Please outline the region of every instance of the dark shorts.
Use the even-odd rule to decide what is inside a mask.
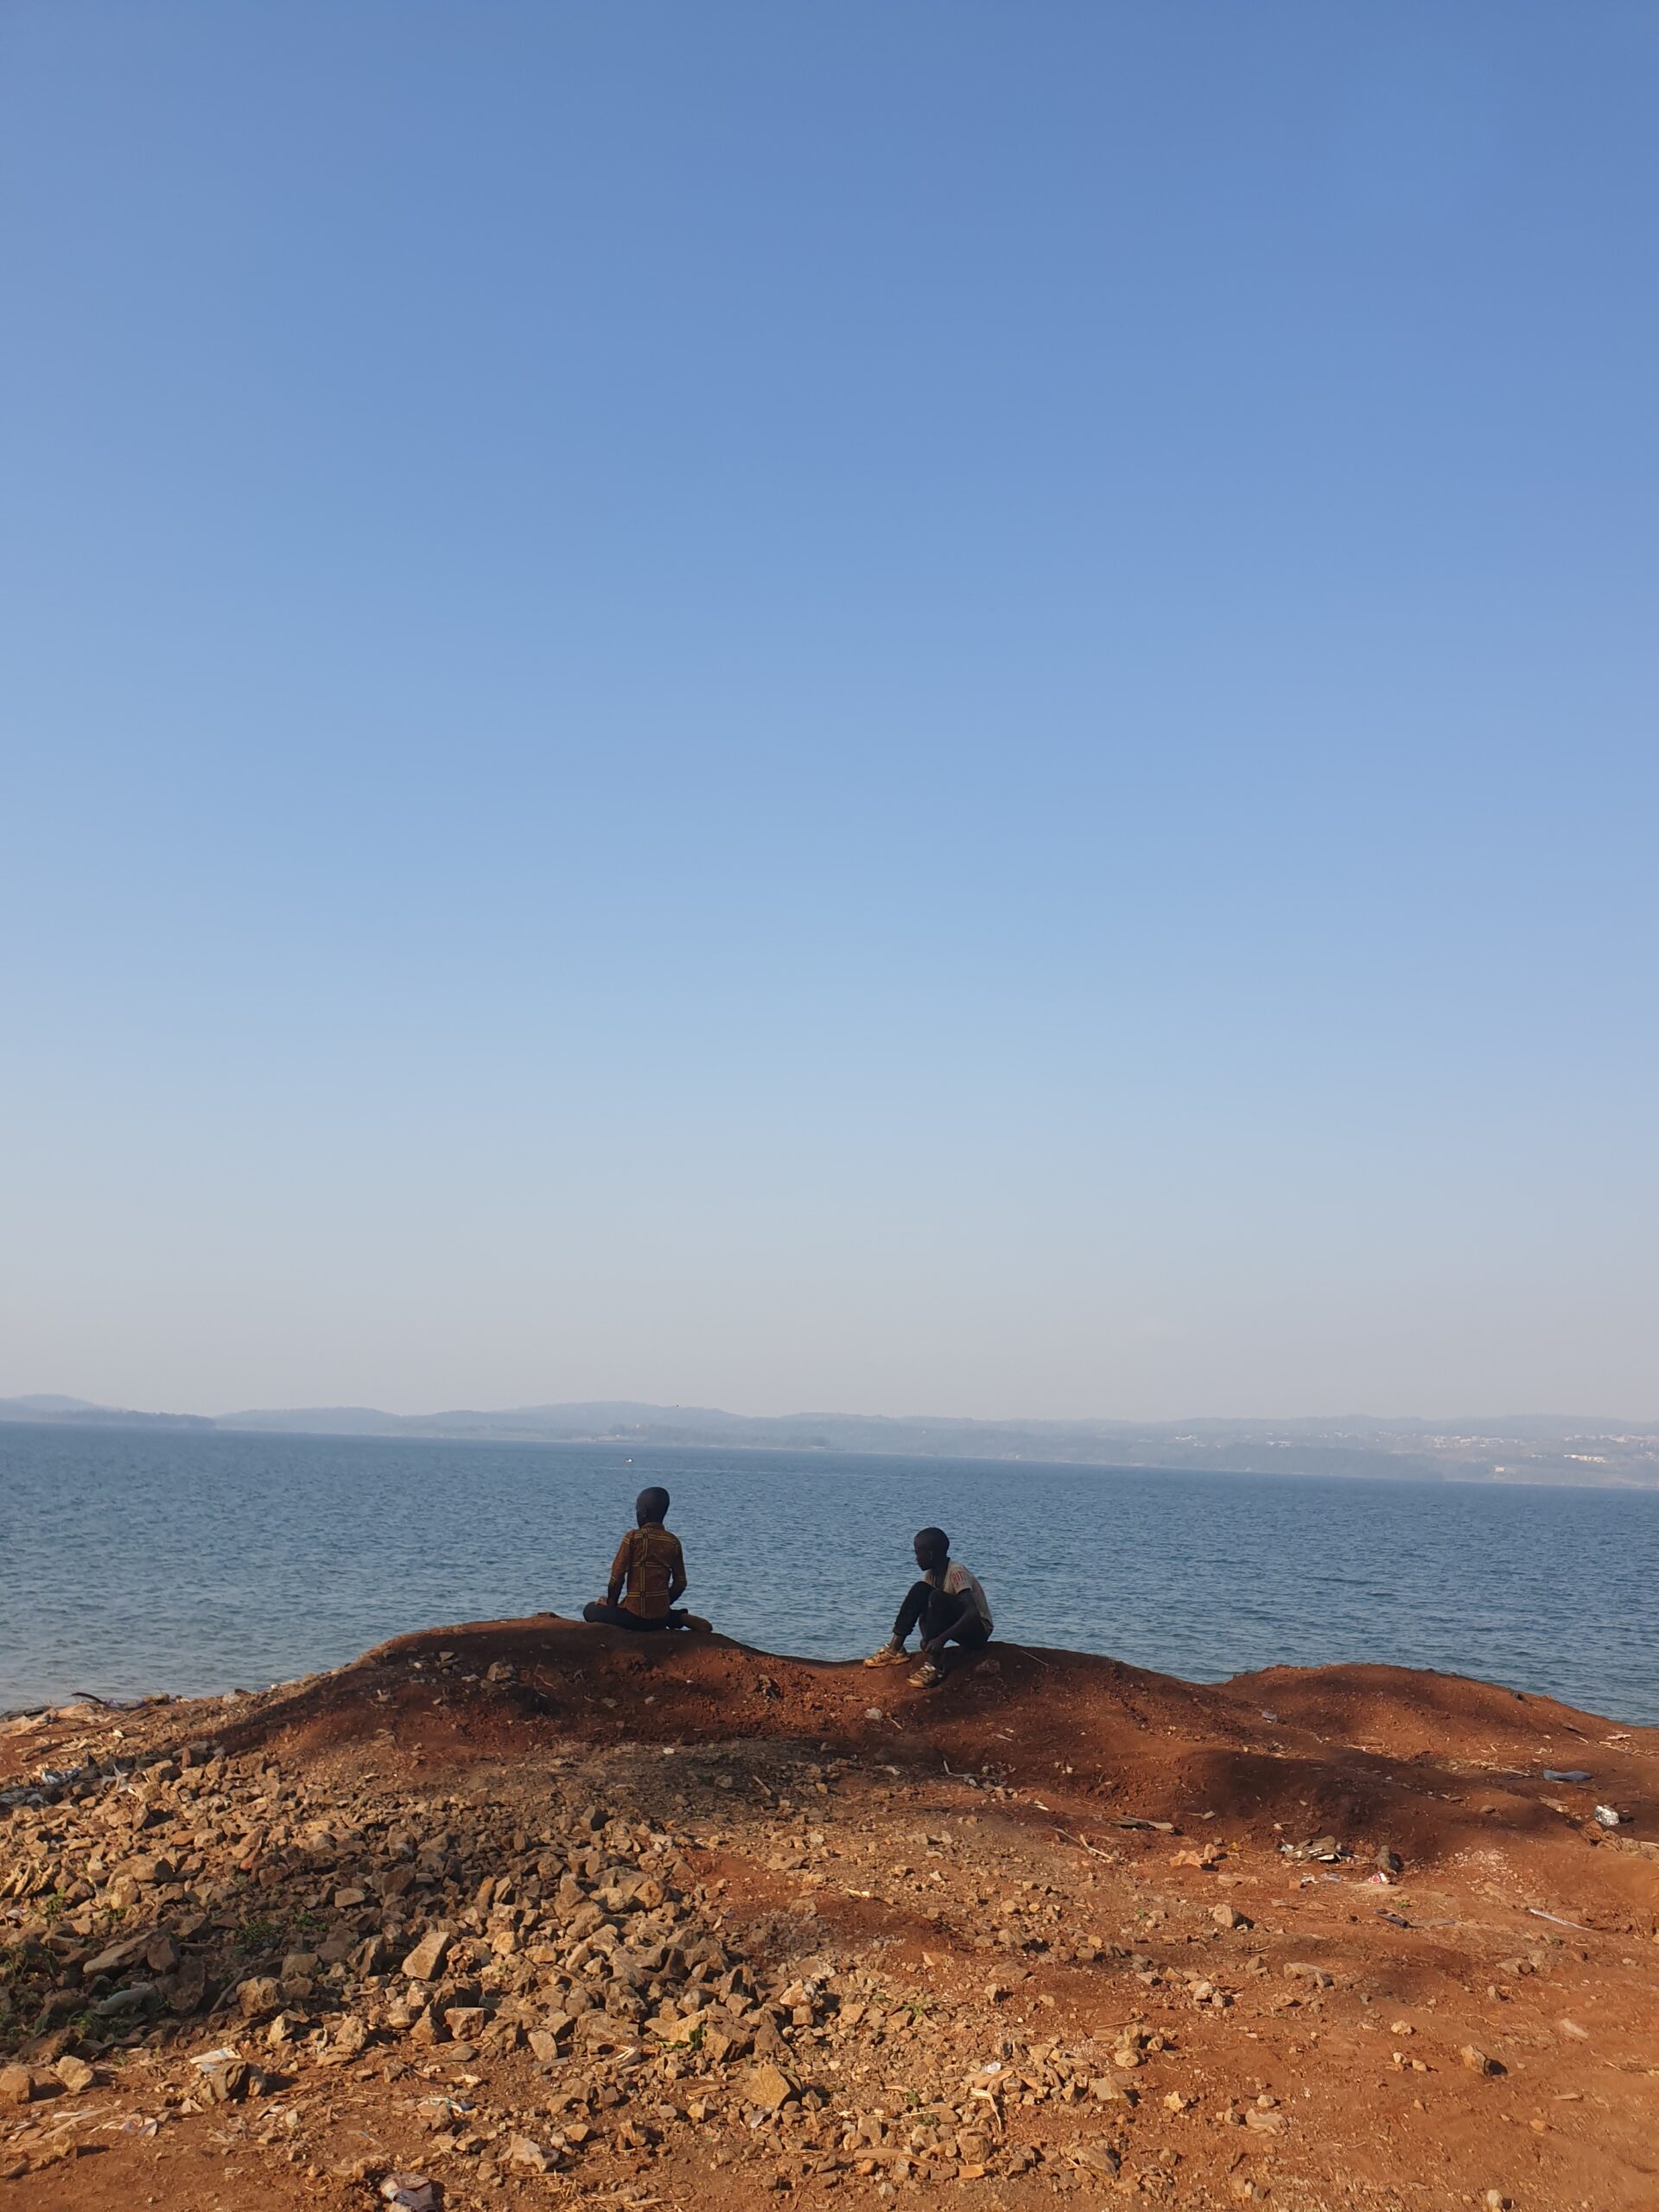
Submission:
[[[639,1632],[652,1632],[677,1628],[682,1625],[682,1617],[672,1611],[661,1617],[645,1618],[623,1607],[596,1601],[585,1605],[582,1618],[587,1623],[610,1625]]]

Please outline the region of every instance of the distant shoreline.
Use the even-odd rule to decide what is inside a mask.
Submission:
[[[1368,1482],[1490,1489],[1508,1488],[1638,1494],[1659,1492],[1659,1452],[1650,1463],[1651,1473],[1566,1474],[1554,1460],[1522,1461],[1495,1473],[1450,1458],[1440,1465],[1405,1454],[1344,1447],[1352,1465],[1333,1464],[1314,1442],[1297,1443],[1298,1465],[1285,1457],[1271,1464],[1244,1466],[1230,1459],[1160,1461],[1054,1454],[1052,1451],[976,1451],[948,1442],[844,1444],[821,1439],[779,1439],[602,1432],[542,1434],[504,1429],[470,1430],[433,1427],[414,1416],[406,1430],[359,1430],[240,1423],[233,1417],[118,1413],[14,1414],[0,1404],[0,1441],[8,1429],[226,1437],[302,1443],[483,1446],[540,1449],[602,1449],[625,1453],[785,1454],[836,1459],[942,1462],[964,1465],[1149,1477],[1199,1476],[1238,1480]]]

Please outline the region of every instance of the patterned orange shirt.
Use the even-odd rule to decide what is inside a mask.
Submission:
[[[671,1611],[672,1585],[684,1582],[683,1556],[679,1539],[659,1523],[649,1523],[632,1530],[622,1539],[611,1569],[610,1588],[616,1589],[626,1581],[626,1594],[621,1601],[625,1609],[645,1619],[661,1619]]]

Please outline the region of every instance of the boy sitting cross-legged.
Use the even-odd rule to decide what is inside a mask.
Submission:
[[[943,1679],[944,1646],[952,1642],[967,1648],[977,1648],[988,1641],[993,1624],[988,1601],[979,1580],[965,1566],[950,1558],[948,1536],[940,1529],[931,1526],[916,1534],[913,1553],[922,1577],[912,1586],[900,1607],[890,1641],[863,1662],[868,1667],[894,1665],[906,1661],[905,1643],[912,1629],[921,1628],[920,1664],[909,1679],[916,1688],[931,1688]]]
[[[710,1632],[710,1623],[675,1606],[688,1583],[680,1540],[663,1525],[671,1501],[668,1491],[656,1485],[641,1491],[636,1502],[636,1528],[624,1536],[613,1561],[606,1598],[583,1607],[584,1621],[644,1631],[682,1629]]]

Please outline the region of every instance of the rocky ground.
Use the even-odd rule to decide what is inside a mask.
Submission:
[[[621,2208],[742,2206],[773,2194],[886,2200],[927,2190],[999,2212],[1060,2198],[1172,2207],[1516,2207],[1516,2212],[1652,2212],[1659,2191],[1659,1735],[1452,1678],[1374,1669],[1281,1671],[1200,1688],[1081,1656],[994,1647],[925,1694],[898,1675],[785,1661],[708,1637],[639,1641],[545,1618],[405,1637],[340,1672],[250,1698],[57,1711],[0,1731],[0,2207],[492,2207],[577,2197]]]

